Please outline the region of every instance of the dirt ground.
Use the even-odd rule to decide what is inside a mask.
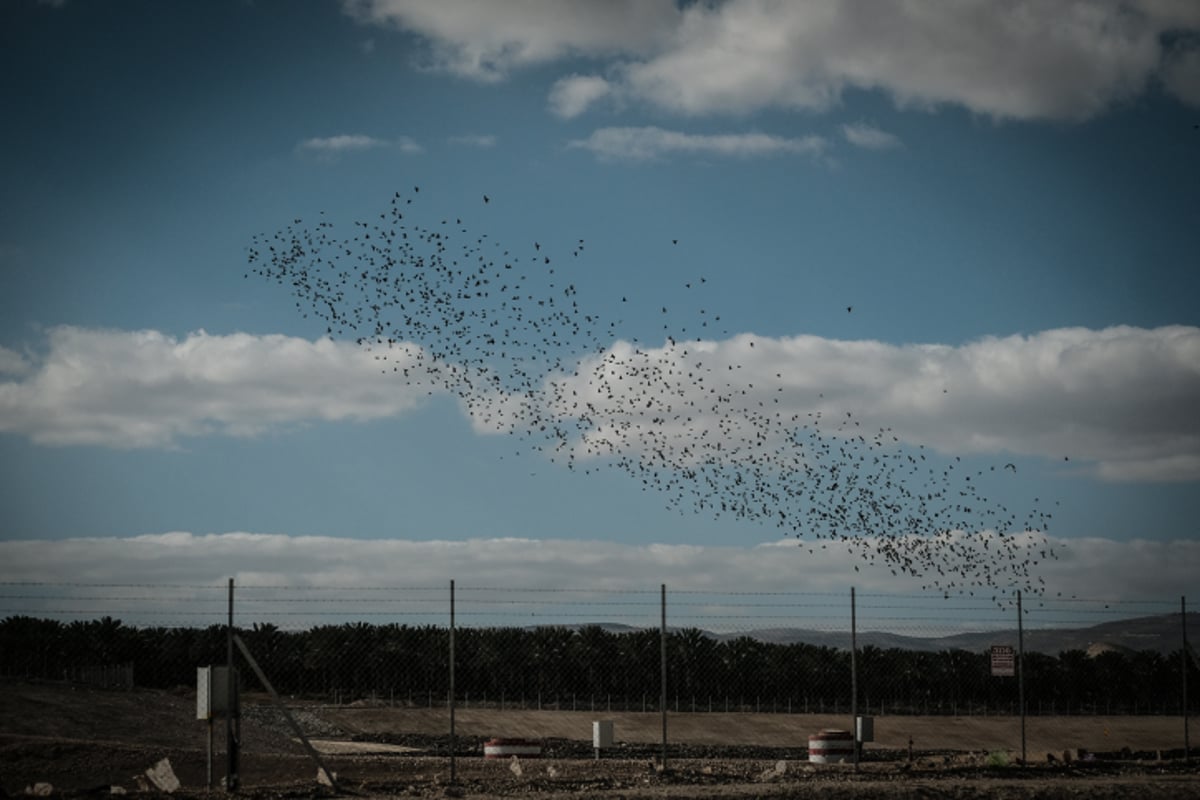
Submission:
[[[815,765],[807,762],[807,736],[823,728],[848,728],[849,718],[803,714],[669,713],[666,770],[659,763],[662,721],[658,714],[457,709],[453,761],[447,710],[300,706],[295,713],[307,734],[319,740],[342,793],[371,797],[454,797],[623,798],[882,798],[1150,798],[1200,798],[1200,764],[1182,760],[1183,719],[1175,717],[1030,717],[1026,725],[1028,764],[1021,766],[1019,720],[1008,717],[876,717],[875,741],[865,746],[860,764]],[[63,684],[0,680],[0,791],[12,797],[42,781],[58,796],[107,795],[114,785],[135,793],[145,786],[144,771],[166,757],[182,785],[176,796],[197,797],[206,794],[206,723],[196,720],[194,692],[182,687],[178,692],[101,690]],[[315,782],[316,767],[265,697],[246,697],[242,722],[241,795],[252,798],[317,797],[334,793]],[[488,760],[481,757],[483,740],[498,736],[537,739],[544,747],[542,759]],[[591,722],[612,719],[617,745],[596,762],[591,746]],[[215,736],[217,781],[225,772],[222,722]]]

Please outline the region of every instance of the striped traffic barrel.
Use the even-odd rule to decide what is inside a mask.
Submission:
[[[504,738],[494,738],[484,742],[484,757],[489,759],[500,758],[507,758],[515,755],[523,758],[540,757],[542,748],[540,742],[526,739]]]
[[[852,758],[854,745],[853,735],[848,731],[832,729],[823,729],[818,733],[809,736],[808,752],[810,763],[839,763]]]

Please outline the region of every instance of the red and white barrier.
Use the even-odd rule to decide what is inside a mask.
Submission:
[[[854,740],[851,732],[842,730],[826,729],[809,736],[808,754],[810,763],[839,763],[853,758]]]

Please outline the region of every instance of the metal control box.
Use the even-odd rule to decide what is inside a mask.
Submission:
[[[861,743],[870,742],[874,742],[874,718],[870,716],[858,716],[856,719],[856,740]]]
[[[613,721],[593,721],[593,746],[595,750],[610,748],[613,746]]]
[[[229,669],[225,667],[198,667],[197,672],[197,720],[208,720],[227,715],[229,697]],[[240,689],[240,676],[236,668],[233,672],[235,682],[233,694],[233,716],[238,718],[240,709],[239,699]]]

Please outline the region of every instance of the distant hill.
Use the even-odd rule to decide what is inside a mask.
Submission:
[[[1087,627],[1024,630],[1024,650],[1055,656],[1064,651],[1079,650],[1095,655],[1106,650],[1131,651],[1147,650],[1167,654],[1178,652],[1183,645],[1179,613],[1110,621]],[[968,632],[938,637],[920,637],[877,631],[858,631],[857,638],[858,647],[871,646],[925,652],[936,652],[957,649],[973,652],[983,652],[993,645],[1018,645],[1018,631],[1014,628],[982,632]],[[783,628],[763,628],[727,633],[702,632],[720,642],[745,636],[765,643],[782,644],[799,643],[843,649],[850,649],[850,631],[826,631],[787,627]],[[621,623],[595,622],[562,626],[570,628],[599,627],[615,635],[642,629]],[[1188,613],[1188,630],[1200,632],[1200,612]],[[1193,651],[1200,642],[1188,641]],[[668,626],[670,631],[678,631],[678,627]]]
[[[1055,656],[1064,651],[1077,650],[1099,652],[1105,649],[1149,650],[1167,654],[1179,651],[1183,647],[1180,614],[1167,614],[1105,622],[1090,627],[1024,630],[1024,643],[1026,652],[1040,652]],[[1018,631],[1014,628],[1009,630],[967,633],[938,637],[917,637],[874,631],[861,631],[856,635],[859,647],[870,645],[884,649],[893,648],[929,652],[959,649],[975,652],[983,651],[995,644],[1017,645]],[[764,628],[734,633],[713,634],[714,638],[722,641],[747,636],[760,641],[780,644],[801,643],[845,649],[850,647],[849,631],[830,632],[795,628]],[[1188,630],[1200,631],[1200,613],[1188,613]]]

